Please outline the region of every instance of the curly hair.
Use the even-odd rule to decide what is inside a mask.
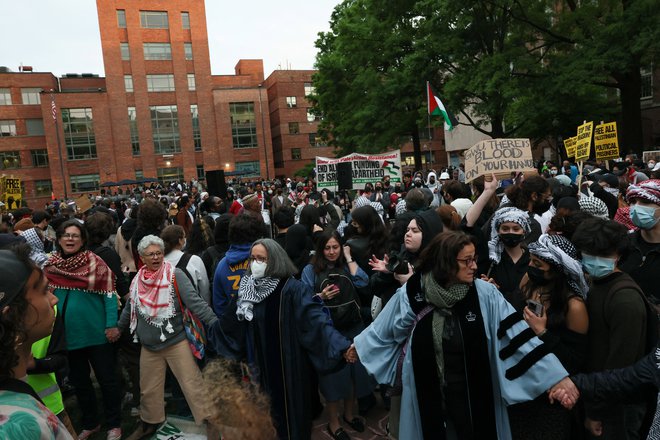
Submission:
[[[269,397],[256,386],[248,382],[243,381],[240,365],[235,362],[225,359],[217,359],[209,363],[203,370],[204,380],[209,391],[210,408],[212,414],[209,421],[224,431],[232,431],[231,439],[239,440],[275,440],[277,435],[271,415]]]
[[[507,196],[513,205],[514,206],[524,211],[528,211],[528,202],[531,200],[534,193],[541,194],[547,191],[550,186],[549,182],[541,176],[534,175],[525,179],[522,183],[510,186],[505,192]]]
[[[114,223],[110,215],[102,212],[95,212],[86,219],[84,226],[87,232],[88,238],[87,245],[92,246],[99,245],[105,241],[113,233]]]
[[[137,218],[138,226],[145,230],[162,230],[167,217],[167,211],[161,203],[151,199],[144,199],[140,205]]]
[[[215,242],[212,228],[209,225],[204,219],[196,219],[192,225],[190,235],[187,241],[186,251],[194,255],[200,256],[206,249],[214,245]]]

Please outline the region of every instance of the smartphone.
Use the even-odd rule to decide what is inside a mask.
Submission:
[[[535,315],[539,317],[543,315],[543,311],[544,309],[542,304],[534,300],[527,300],[527,306]]]

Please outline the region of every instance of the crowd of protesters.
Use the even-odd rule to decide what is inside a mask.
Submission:
[[[484,175],[466,184],[463,167],[404,173],[400,183],[386,177],[349,192],[317,187],[315,179],[229,182],[225,195],[194,181],[93,193],[85,213],[71,201],[56,201],[39,210],[24,208],[1,215],[0,242],[0,438],[87,439],[104,430],[107,440],[151,438],[166,421],[166,407],[206,428],[208,438],[309,439],[314,420],[326,412],[328,436],[342,440],[371,428],[365,416],[378,404],[390,412],[386,435],[396,439],[660,439],[660,351],[658,332],[660,253],[660,162],[628,159],[607,164],[587,161],[581,173],[575,163],[539,161],[537,173],[513,173],[506,180]],[[61,393],[72,389],[80,416],[72,420]],[[122,405],[129,405],[134,424],[122,419]],[[99,384],[102,406],[99,411],[94,380]]]

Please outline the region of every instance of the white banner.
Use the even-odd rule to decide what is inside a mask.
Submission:
[[[366,183],[373,183],[382,180],[385,176],[389,176],[392,184],[402,181],[400,150],[396,150],[380,154],[369,154],[355,153],[339,158],[316,157],[316,174],[317,188],[337,188],[337,172],[336,165],[339,163],[350,162],[352,165],[352,177],[353,189],[362,189]]]

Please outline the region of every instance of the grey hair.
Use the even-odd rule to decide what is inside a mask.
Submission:
[[[157,236],[153,235],[147,235],[142,238],[139,243],[137,249],[139,255],[143,255],[148,247],[152,245],[156,245],[160,247],[161,251],[164,252],[165,245],[162,239]]]
[[[262,245],[266,250],[268,257],[268,261],[265,276],[280,279],[285,279],[298,273],[298,269],[290,259],[283,247],[276,241],[268,238],[267,238],[257,240],[253,243],[251,249],[252,249],[257,245]],[[249,265],[246,274],[251,275],[251,270]]]

